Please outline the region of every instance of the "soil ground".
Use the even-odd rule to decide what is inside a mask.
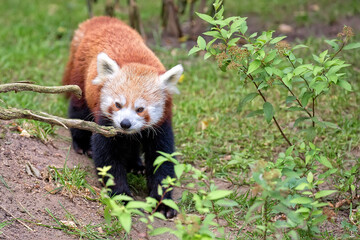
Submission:
[[[81,196],[70,196],[59,192],[55,194],[51,194],[47,191],[55,188],[47,179],[48,166],[63,167],[66,159],[68,168],[78,166],[90,173],[87,179],[88,183],[97,188],[101,187],[95,172],[91,159],[84,155],[80,155],[71,150],[69,153],[69,148],[71,144],[68,131],[60,129],[56,138],[45,144],[38,139],[25,137],[7,127],[3,123],[0,129],[1,136],[0,141],[0,174],[1,178],[0,189],[0,221],[10,221],[16,218],[21,221],[15,221],[11,224],[1,229],[0,239],[71,239],[79,239],[79,236],[74,236],[67,234],[63,231],[38,225],[34,223],[40,223],[53,226],[58,226],[54,220],[45,209],[48,209],[58,220],[65,221],[70,221],[65,209],[74,216],[81,226],[99,224],[103,222],[103,208],[99,202],[87,200]],[[28,162],[41,172],[41,177],[32,176],[27,173],[26,168]],[[173,227],[174,223],[171,221],[160,221],[156,222],[155,227],[167,226],[168,227]],[[145,226],[138,225],[136,229],[144,229]],[[175,191],[174,198],[178,198],[179,194]],[[176,239],[171,236],[166,236],[166,239]],[[140,236],[131,236],[135,239],[140,239]]]

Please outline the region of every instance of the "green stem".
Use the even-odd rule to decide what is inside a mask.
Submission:
[[[333,60],[337,55],[338,54],[342,51],[343,48],[346,44],[347,43],[343,41],[341,46],[338,50],[330,59],[331,60]]]
[[[289,140],[284,133],[277,120],[274,115],[273,118],[273,119],[276,125],[282,136],[289,145],[290,146],[294,145],[289,141]],[[258,85],[254,81],[252,76],[251,75],[247,75],[252,81],[254,84],[261,97],[263,98],[264,102],[268,102],[267,101],[265,97],[261,91],[262,90],[258,89]]]
[[[313,96],[312,101],[312,112],[313,112],[312,116],[314,119],[315,115],[315,99]],[[312,122],[312,126],[315,127],[315,123],[313,119]]]
[[[287,89],[292,95],[292,96],[296,97],[296,100],[300,107],[304,109],[305,111],[309,116],[310,117],[312,117],[311,113],[304,107],[298,98],[288,86],[284,83],[282,79],[280,79],[281,82]]]
[[[307,86],[308,90],[311,90],[309,84],[306,79],[302,76],[301,75],[299,76],[303,79]],[[286,56],[286,57],[291,64],[294,69],[296,68],[292,61],[290,60],[289,56]]]

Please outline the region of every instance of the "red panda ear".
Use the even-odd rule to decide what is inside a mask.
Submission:
[[[172,94],[177,93],[178,95],[179,91],[176,86],[176,85],[184,70],[181,64],[179,64],[169,70],[163,74],[159,76],[160,80],[165,87],[168,91],[168,92]]]
[[[92,82],[94,85],[98,85],[101,84],[107,79],[112,76],[116,74],[120,69],[117,63],[109,57],[106,53],[102,52],[98,54],[97,59],[97,71],[98,75],[97,76]]]

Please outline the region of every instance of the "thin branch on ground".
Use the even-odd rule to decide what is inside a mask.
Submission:
[[[28,119],[40,121],[55,125],[61,126],[67,129],[70,128],[75,128],[101,134],[107,137],[111,137],[115,136],[120,132],[113,127],[109,126],[103,126],[99,125],[94,122],[86,121],[78,119],[69,119],[56,116],[43,112],[36,111],[24,109],[10,108],[6,108],[0,107],[0,120]],[[29,91],[41,93],[59,94],[60,93],[73,93],[76,97],[81,98],[82,94],[80,87],[76,85],[56,86],[42,86],[36,85],[29,83],[10,83],[8,84],[0,84],[0,93],[8,92],[13,91],[17,92],[24,91]]]
[[[42,86],[26,83],[10,83],[6,84],[0,84],[0,93],[8,92],[12,91],[17,92],[25,91],[29,91],[41,93],[48,93],[52,94],[67,93],[73,93],[76,97],[81,98],[82,94],[82,92],[79,86],[75,85],[57,86]]]
[[[6,108],[0,107],[0,120],[26,119],[36,120],[48,123],[53,125],[57,125],[62,126],[66,128],[75,128],[90,131],[94,133],[98,133],[103,135],[106,137],[111,137],[116,135],[120,132],[113,127],[107,126],[103,126],[99,125],[94,122],[86,121],[78,119],[69,119],[56,116],[52,115],[46,113],[23,109],[10,108]]]

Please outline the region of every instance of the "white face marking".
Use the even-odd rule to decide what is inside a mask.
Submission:
[[[119,98],[114,101],[117,102],[121,104],[123,107],[126,103],[126,99],[123,95],[119,95]]]
[[[157,123],[158,122],[159,122],[163,115],[164,109],[164,104],[159,102],[160,103],[158,103],[148,106],[148,112],[150,117],[150,121],[149,124],[152,125]]]
[[[147,105],[145,100],[141,98],[140,98],[136,100],[134,104],[134,108],[136,109],[140,107],[146,108],[146,104]]]
[[[110,114],[109,112],[108,114],[108,109],[112,104],[113,106],[114,101],[112,97],[105,94],[102,94],[101,96],[100,105],[100,109],[102,113],[105,113],[107,117],[111,117]]]
[[[126,119],[130,121],[131,125],[131,127],[127,129],[123,129],[125,133],[133,133],[137,132],[141,130],[145,123],[144,119],[137,114],[133,109],[129,108],[123,108],[113,113],[112,119],[115,127],[122,129],[121,124],[122,121]]]

